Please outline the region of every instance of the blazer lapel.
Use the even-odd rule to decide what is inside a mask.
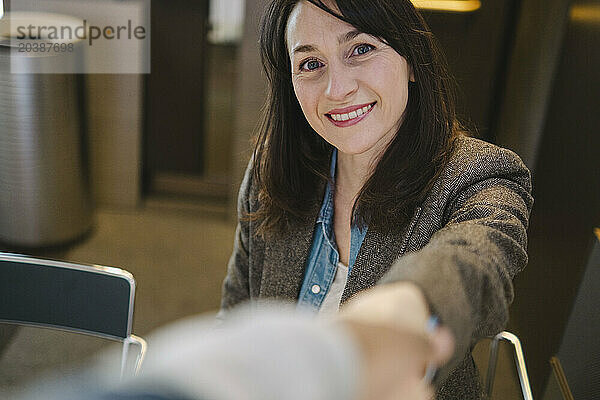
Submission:
[[[308,258],[318,214],[321,207],[321,201],[314,203],[311,215],[314,217],[304,219],[285,232],[278,234],[276,238],[268,240],[265,244],[264,260],[259,297],[296,301],[302,285],[306,264]],[[322,199],[325,188],[325,183],[321,183],[317,189],[319,194],[318,199]]]
[[[342,297],[342,303],[349,299],[350,297],[360,291],[374,286],[389,269],[391,265],[398,258],[403,255],[407,248],[408,242],[421,213],[421,207],[417,207],[412,217],[409,222],[389,231],[369,227],[350,274],[344,291]]]
[[[288,231],[281,234],[276,238],[268,242],[265,247],[265,254],[260,293],[260,298],[275,298],[294,301],[297,300],[304,276],[305,265],[308,257],[316,220],[314,221],[307,221],[295,226],[293,230]]]

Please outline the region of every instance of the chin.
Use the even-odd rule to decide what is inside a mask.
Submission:
[[[358,155],[363,154],[367,152],[372,149],[373,146],[366,144],[362,144],[358,145],[354,144],[344,144],[338,147],[338,152],[339,151],[345,154],[352,155]]]

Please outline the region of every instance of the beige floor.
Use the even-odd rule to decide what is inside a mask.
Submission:
[[[135,275],[137,283],[134,326],[134,333],[144,336],[154,329],[171,321],[193,314],[214,310],[218,307],[220,295],[220,285],[225,273],[226,263],[230,254],[235,226],[217,207],[217,213],[194,207],[183,207],[159,201],[139,210],[127,211],[101,210],[97,212],[95,229],[85,241],[66,251],[49,255],[65,260],[122,267]],[[78,370],[78,366],[109,343],[104,340],[32,328],[20,328],[0,357],[0,398],[9,391],[20,387],[50,371],[66,376]],[[514,364],[506,346],[500,351],[500,359],[494,395],[494,399],[519,399],[519,386],[514,372]],[[482,343],[476,350],[476,362],[484,368],[487,361],[487,343]]]

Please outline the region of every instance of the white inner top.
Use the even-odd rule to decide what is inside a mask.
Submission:
[[[338,312],[341,299],[347,281],[348,267],[341,262],[338,262],[335,276],[331,286],[327,294],[324,299],[318,314],[324,316],[334,314]]]

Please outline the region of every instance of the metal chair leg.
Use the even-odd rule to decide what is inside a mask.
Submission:
[[[123,380],[125,376],[125,371],[127,363],[129,346],[130,346],[131,342],[127,339],[126,338],[123,342],[121,361],[120,376],[120,380]]]
[[[147,342],[142,338],[138,336],[132,334],[130,337],[131,342],[139,346],[139,351],[136,360],[134,374],[138,375],[145,357],[147,349]]]
[[[500,339],[509,342],[513,345],[516,365],[520,382],[521,389],[524,400],[533,400],[533,399],[523,353],[521,343],[517,336],[509,332],[504,331],[496,335],[492,340],[490,347],[490,356],[488,364],[488,369],[486,378],[485,393],[488,399],[491,398],[496,369],[498,354],[498,346]]]
[[[136,357],[135,366],[133,376],[138,375],[146,353],[147,348],[147,344],[145,340],[138,336],[132,334],[127,338],[123,342],[121,366],[120,378],[121,380],[124,378],[128,355],[129,347],[132,343],[139,347],[138,353]]]

